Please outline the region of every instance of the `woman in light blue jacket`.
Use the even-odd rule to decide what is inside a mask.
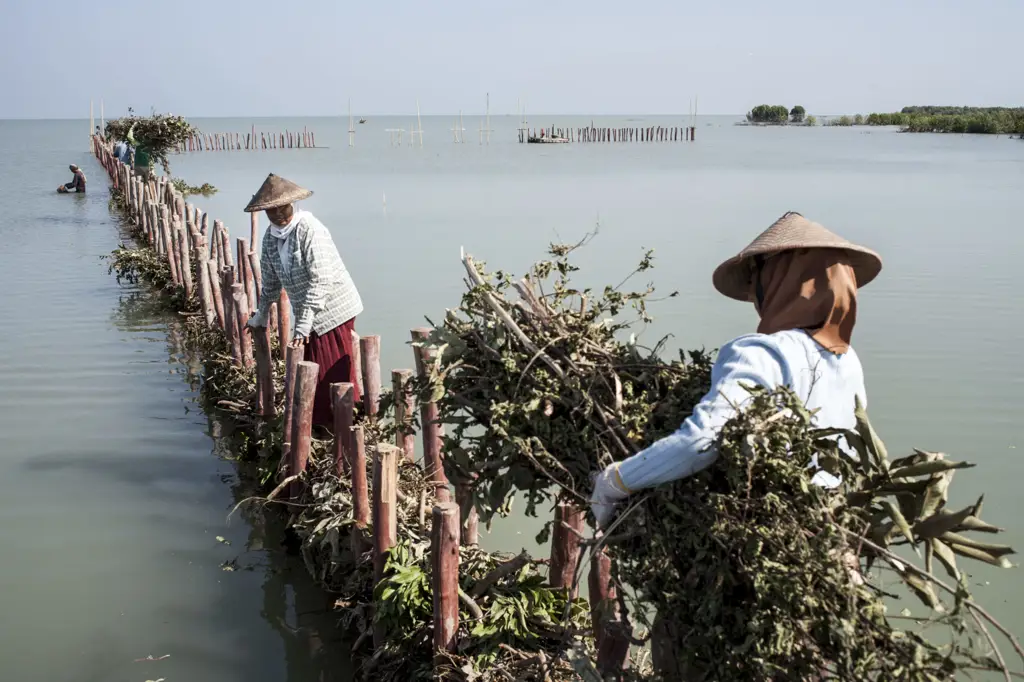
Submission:
[[[710,390],[677,431],[626,460],[612,464],[598,475],[590,503],[599,527],[607,527],[620,503],[632,493],[692,475],[711,465],[718,455],[713,443],[720,428],[750,396],[743,385],[758,385],[771,389],[784,385],[794,390],[810,410],[818,410],[815,419],[819,427],[854,428],[855,397],[867,407],[862,367],[850,341],[856,318],[857,291],[878,276],[882,266],[880,256],[872,250],[853,244],[797,213],[789,211],[738,254],[717,267],[712,280],[717,290],[730,298],[753,303],[761,318],[757,333],[741,336],[722,346],[712,371]],[[819,485],[833,486],[839,483],[825,471],[818,471],[812,480]]]

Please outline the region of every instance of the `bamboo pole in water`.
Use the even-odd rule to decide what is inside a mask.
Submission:
[[[237,256],[239,267],[240,280],[244,287],[249,305],[249,314],[254,313],[256,309],[256,299],[255,284],[251,269],[248,245],[245,239],[240,238],[236,240],[237,252]]]
[[[348,473],[353,457],[354,444],[352,431],[354,415],[354,386],[350,383],[332,383],[330,387],[331,403],[333,411],[334,442],[333,449],[335,464],[335,472],[340,478]]]
[[[210,285],[211,297],[216,315],[218,327],[226,332],[228,328],[226,321],[222,292],[221,291],[221,279],[215,259],[207,259],[205,262],[206,270]]]
[[[460,522],[458,505],[450,502],[434,506],[432,512],[431,547],[433,607],[433,647],[435,652],[434,663],[434,676],[439,679],[451,666],[450,658],[444,654],[456,651],[459,625],[459,534]]]
[[[247,322],[249,318],[249,306],[246,293],[243,284],[235,282],[232,286],[232,298],[235,315],[235,322],[237,326],[243,367],[250,368],[254,365],[252,338],[247,329]]]
[[[252,329],[251,331],[255,353],[259,401],[259,412],[264,419],[269,420],[276,416],[273,365],[271,351],[270,330],[266,327]]]
[[[313,406],[319,369],[318,363],[306,361],[299,361],[297,366],[292,421],[292,445],[289,462],[289,475],[301,475],[305,473],[311,446]],[[295,500],[300,498],[305,487],[302,479],[291,482],[290,498]]]
[[[194,287],[192,272],[188,232],[182,227],[181,223],[176,221],[176,225],[179,244],[178,243],[181,260],[181,267],[186,299],[190,299],[192,295]]]
[[[297,369],[298,363],[302,360],[303,350],[286,346],[282,346],[282,351],[285,355],[285,363],[286,367],[284,389],[284,418],[283,425],[282,462],[289,462],[292,440],[293,412]]]
[[[232,353],[232,358],[236,365],[241,366],[243,362],[240,337],[241,329],[237,323],[238,316],[235,310],[235,302],[233,296],[234,277],[231,267],[223,269],[221,273],[221,290],[225,316],[226,333]]]

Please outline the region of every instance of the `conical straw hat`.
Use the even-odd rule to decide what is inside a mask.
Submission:
[[[713,284],[718,291],[726,296],[742,301],[749,301],[754,270],[754,255],[769,256],[786,250],[816,248],[842,249],[847,252],[855,274],[858,288],[864,287],[878,275],[882,267],[881,257],[871,249],[852,243],[796,212],[787,212],[738,254],[718,266],[713,275]]]
[[[303,188],[286,179],[271,173],[257,192],[253,196],[251,200],[244,210],[246,212],[255,212],[290,204],[309,197],[313,192]]]

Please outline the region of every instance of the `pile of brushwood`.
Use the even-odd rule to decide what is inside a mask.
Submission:
[[[954,471],[974,466],[923,450],[892,461],[859,405],[853,432],[819,429],[799,398],[786,389],[750,388],[751,397],[717,435],[718,461],[698,475],[632,497],[597,543],[611,553],[621,593],[633,593],[632,619],[650,634],[659,676],[675,680],[946,680],[980,671],[998,671],[1006,680],[1022,671],[1008,665],[996,638],[1024,654],[1016,639],[971,597],[964,559],[1009,568],[1010,547],[979,539],[1000,530],[981,519],[982,500],[957,510],[946,507]],[[484,518],[506,513],[516,492],[525,493],[531,515],[542,501],[586,502],[594,473],[678,428],[709,388],[710,357],[700,352],[668,361],[636,342],[629,327],[650,321],[647,305],[655,290],[624,291],[625,282],[596,291],[573,287],[571,253],[580,245],[558,245],[521,280],[501,271],[492,275],[466,255],[469,290],[428,340],[441,351],[421,394],[438,397],[447,433],[445,468],[450,478],[475,483],[475,503]],[[837,490],[809,483],[812,462],[843,478]],[[653,262],[648,251],[635,272],[647,271]]]
[[[110,268],[120,281],[149,284],[164,295],[171,309],[183,314],[185,347],[202,357],[202,376],[191,377],[207,409],[216,409],[231,417],[233,446],[229,447],[256,484],[255,496],[242,502],[265,510],[278,509],[288,516],[288,528],[311,575],[335,596],[341,623],[354,633],[353,653],[367,679],[387,681],[433,679],[431,565],[429,554],[433,484],[427,481],[419,464],[401,461],[398,490],[398,544],[389,555],[384,580],[375,587],[369,529],[354,534],[362,540],[353,542],[353,501],[349,478],[336,475],[331,441],[313,438],[303,498],[285,501],[283,491],[292,479],[282,470],[281,453],[283,424],[284,366],[278,358],[274,370],[277,419],[266,421],[254,411],[257,389],[255,371],[235,365],[224,333],[206,326],[195,296],[188,300],[173,291],[168,267],[143,241],[138,229],[126,221],[126,230],[141,246],[135,249],[123,244],[112,254]],[[450,679],[485,682],[510,679],[561,682],[592,674],[589,607],[584,599],[569,600],[567,590],[547,587],[541,562],[525,554],[487,553],[474,545],[460,549],[460,648],[450,656]],[[362,420],[368,454],[376,443],[395,442],[394,402],[385,392],[378,421]],[[368,643],[376,626],[386,635],[386,645],[375,650]],[[120,192],[113,193],[112,209],[127,221]],[[275,357],[279,356],[276,338],[271,338]],[[369,465],[366,480],[373,480]]]
[[[123,141],[148,152],[154,162],[160,163],[166,173],[170,173],[168,154],[199,131],[182,116],[156,113],[146,117],[136,115],[133,110],[129,108],[129,115],[107,121],[104,133],[109,141]]]

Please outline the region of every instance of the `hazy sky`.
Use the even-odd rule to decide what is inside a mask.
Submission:
[[[696,95],[702,113],[742,113],[758,103],[803,104],[810,113],[827,114],[892,110],[910,104],[1023,105],[1020,37],[1024,27],[1024,0],[855,0],[851,2],[657,1],[562,0],[502,2],[443,0],[438,2],[294,0],[201,1],[105,0],[54,3],[43,0],[0,0],[0,118],[86,117],[90,98],[104,100],[107,117],[124,113],[127,107],[197,116],[266,115],[333,115],[344,113],[349,96],[356,113],[411,113],[418,97],[423,113],[478,112],[489,91],[493,113],[514,113],[520,96],[532,113],[685,113]]]

